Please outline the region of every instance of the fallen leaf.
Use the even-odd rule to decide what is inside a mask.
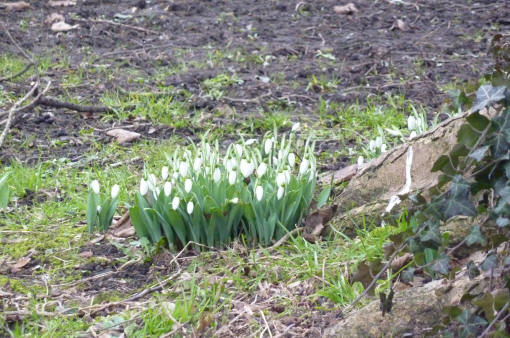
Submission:
[[[62,22],[65,20],[64,16],[58,13],[50,13],[52,14],[48,15],[44,22],[47,24],[52,24],[56,22]]]
[[[53,23],[51,27],[51,30],[54,32],[64,32],[75,29],[79,28],[79,26],[78,24],[74,25],[71,25],[63,21],[58,21],[60,22]]]
[[[137,139],[140,138],[141,134],[134,132],[122,129],[112,129],[107,132],[107,135],[110,136],[115,137],[117,142],[121,144],[127,143]]]
[[[22,1],[17,1],[19,2],[4,2],[0,3],[0,8],[4,8],[7,11],[20,11],[30,7],[30,4],[26,2]]]
[[[106,237],[103,235],[101,235],[93,239],[88,243],[92,244],[95,244],[103,240]]]
[[[135,230],[131,223],[129,219],[127,221],[123,223],[120,227],[116,228],[113,232],[113,235],[117,237],[126,238],[134,235],[135,234]]]
[[[308,215],[305,220],[305,228],[302,235],[307,241],[314,243],[320,235],[328,222],[332,219],[337,209],[337,205],[333,205],[316,210]]]
[[[54,7],[58,7],[63,6],[67,7],[68,6],[72,6],[76,5],[76,1],[68,0],[57,0],[55,1],[50,1],[48,2],[49,6]]]
[[[353,3],[348,3],[348,4],[341,6],[338,5],[333,7],[334,12],[338,14],[349,15],[355,14],[359,11]]]
[[[407,264],[413,259],[413,255],[410,253],[405,253],[405,254],[397,258],[392,261],[391,266],[392,272],[395,272],[399,270]]]
[[[83,258],[89,258],[93,256],[93,252],[89,250],[88,251],[84,251],[78,254],[77,256]]]
[[[13,272],[17,272],[21,270],[21,268],[25,267],[31,260],[31,258],[29,257],[20,257],[15,263],[11,265],[11,271]]]

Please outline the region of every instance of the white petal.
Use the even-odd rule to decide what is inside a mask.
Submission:
[[[256,199],[260,202],[263,196],[263,187],[259,185],[259,186],[256,187],[255,192]]]
[[[245,178],[249,177],[252,173],[254,169],[254,167],[252,163],[247,161],[246,159],[242,159],[240,163],[240,170],[244,178]]]
[[[289,165],[292,169],[294,167],[296,158],[294,154],[295,153],[289,153],[288,158]]]
[[[192,183],[191,179],[186,179],[184,183],[184,188],[187,194],[188,193],[192,190]]]
[[[187,162],[183,161],[181,161],[179,165],[179,174],[184,177],[187,176],[188,171],[189,167]]]
[[[253,144],[258,140],[255,139],[248,139],[245,143],[246,146],[249,146]]]
[[[267,167],[266,163],[262,162],[258,167],[256,171],[257,175],[259,178],[263,176],[266,172],[267,171]]]
[[[169,182],[165,182],[164,187],[164,193],[166,197],[169,197],[171,193],[172,189],[172,184]]]
[[[229,184],[231,185],[235,184],[237,176],[236,172],[234,171],[230,171],[228,179],[229,179]]]
[[[376,148],[381,148],[383,142],[382,137],[378,136],[375,141],[375,144]]]
[[[280,186],[278,189],[277,194],[277,199],[279,200],[283,197],[284,193],[284,188]]]
[[[284,185],[286,181],[286,177],[285,173],[281,172],[283,173],[278,173],[276,178],[276,182],[278,186],[280,186]]]
[[[192,214],[194,209],[194,205],[192,201],[190,201],[189,203],[188,201],[187,208],[187,213],[191,215]]]
[[[111,198],[114,199],[117,197],[120,191],[120,189],[119,185],[116,184],[112,187],[111,192]]]
[[[169,168],[167,166],[163,166],[162,169],[161,175],[163,180],[166,180],[168,177]]]
[[[386,144],[382,144],[381,149],[381,153],[382,153],[386,152],[386,148],[387,148]]]
[[[94,180],[90,183],[90,187],[95,194],[99,194],[100,190],[100,186],[98,181],[97,180]]]
[[[220,181],[221,177],[221,172],[219,168],[216,168],[214,171],[213,176],[214,182],[217,183]]]
[[[236,204],[239,202],[239,199],[236,197],[232,199],[231,202],[231,203]]]
[[[298,122],[296,123],[295,123],[292,127],[291,131],[294,132],[299,131],[300,129],[300,123]]]
[[[172,208],[173,210],[177,210],[179,206],[180,202],[180,200],[177,196],[173,198],[172,203]]]
[[[196,157],[194,161],[193,166],[194,171],[197,172],[200,170],[202,163],[202,159],[200,157]]]
[[[270,139],[266,139],[265,143],[264,144],[264,150],[266,154],[269,154],[271,150],[272,146],[272,140]]]
[[[146,195],[149,189],[148,182],[142,178],[140,182],[140,194],[142,195]]]
[[[237,156],[241,157],[243,152],[243,148],[240,144],[236,144],[235,143],[234,148],[236,152]]]
[[[362,165],[364,163],[364,159],[363,156],[359,156],[357,160],[357,164],[360,165]]]
[[[299,172],[300,175],[304,174],[308,170],[309,162],[307,159],[303,159],[300,165]]]

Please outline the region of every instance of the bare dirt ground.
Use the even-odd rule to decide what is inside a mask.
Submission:
[[[433,0],[353,1],[357,10],[341,14],[333,8],[346,3],[327,0],[305,1],[262,1],[252,0],[212,1],[177,0],[79,1],[67,6],[52,6],[48,1],[32,1],[29,8],[18,11],[6,11],[0,7],[0,19],[16,40],[42,64],[47,64],[41,79],[53,81],[48,95],[64,101],[88,104],[108,104],[103,99],[107,93],[156,93],[171,89],[174,100],[182,103],[185,114],[175,119],[198,122],[184,124],[166,123],[156,119],[135,123],[133,129],[149,140],[167,139],[171,135],[193,136],[201,133],[213,123],[218,128],[225,124],[241,128],[242,121],[262,119],[266,111],[285,110],[292,118],[319,119],[317,111],[321,100],[348,105],[395,94],[424,107],[432,114],[442,112],[449,87],[465,85],[484,74],[493,65],[487,50],[493,33],[510,28],[510,4],[507,0],[466,2],[461,0],[447,1]],[[117,115],[74,111],[70,109],[39,105],[14,119],[11,134],[0,154],[3,164],[15,159],[28,164],[63,157],[76,161],[97,142],[109,142],[109,138],[98,132],[123,123],[137,121],[137,116],[127,114],[124,120],[116,119]],[[66,296],[87,299],[108,290],[131,294],[163,273],[172,274],[154,263],[138,263],[107,279],[93,278],[84,289],[71,289]],[[302,321],[299,313],[286,319],[293,333],[320,337],[321,329],[335,320],[337,313],[312,312],[312,305],[303,301],[303,313],[309,306],[311,315]],[[75,267],[85,278],[113,271],[120,266],[115,260],[123,254],[104,240],[101,246],[82,247],[80,251],[105,258],[106,263]],[[0,91],[15,96],[24,96],[34,76],[28,76],[0,83]],[[61,14],[69,24],[79,26],[66,32],[53,32],[46,18],[55,12]],[[32,267],[47,263],[34,260],[15,272],[0,271],[8,277],[29,280]],[[21,56],[4,31],[0,30],[0,54]],[[204,83],[225,74],[230,76],[220,95],[215,95]],[[115,312],[114,304],[94,312],[93,316]],[[82,132],[90,129],[97,131],[91,135]],[[326,123],[324,127],[331,129],[339,127]],[[247,333],[241,329],[234,334]]]

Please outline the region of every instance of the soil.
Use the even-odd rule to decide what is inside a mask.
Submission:
[[[371,97],[388,93],[403,93],[407,99],[424,106],[431,112],[439,110],[447,95],[444,85],[455,83],[462,84],[483,74],[493,64],[487,52],[490,39],[497,32],[509,29],[510,4],[506,1],[477,1],[468,5],[463,1],[404,1],[398,0],[376,1],[353,1],[358,11],[348,14],[336,14],[334,7],[345,3],[330,0],[304,1],[268,1],[243,0],[221,1],[157,0],[107,1],[79,1],[75,5],[54,7],[45,1],[32,2],[29,9],[7,13],[3,17],[6,27],[25,49],[35,55],[47,56],[50,52],[53,62],[67,60],[74,70],[80,67],[86,69],[83,84],[64,88],[60,86],[69,68],[52,66],[44,75],[53,82],[49,95],[97,104],[101,95],[107,90],[156,91],[163,86],[172,86],[189,91],[192,95],[186,99],[189,115],[210,112],[225,104],[236,110],[238,120],[251,116],[260,116],[260,109],[275,103],[290,107],[296,116],[304,115],[314,119],[319,98],[346,104],[357,102],[363,103]],[[76,162],[91,144],[90,137],[84,137],[79,131],[92,128],[94,141],[110,142],[102,131],[112,125],[92,114],[76,113],[68,110],[39,106],[16,119],[9,146],[3,149],[0,158],[5,162],[13,158],[32,163],[38,160],[65,157]],[[242,80],[230,86],[225,96],[218,100],[204,96],[202,81],[223,73],[234,74]],[[155,133],[143,125],[133,129],[152,139],[165,138],[172,134],[192,135],[200,125],[183,131],[158,125]],[[80,28],[62,33],[54,33],[45,21],[52,12],[62,14],[67,22]],[[338,81],[337,88],[325,90],[309,84],[313,76]],[[31,79],[26,79],[23,86],[9,82],[2,83],[3,89],[22,96]],[[4,32],[0,30],[0,50],[20,55]],[[185,71],[159,76],[163,67],[178,66],[184,60],[187,64]],[[95,71],[99,67],[110,67],[115,70],[114,76],[107,78]],[[127,77],[132,69],[145,81],[141,84]],[[22,143],[28,145],[26,151],[19,152],[15,145]],[[217,50],[225,54],[211,66]]]

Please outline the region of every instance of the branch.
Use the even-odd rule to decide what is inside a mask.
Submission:
[[[115,111],[113,109],[106,106],[98,105],[82,105],[69,102],[61,101],[57,99],[50,97],[41,97],[37,103],[43,105],[58,108],[65,108],[76,111],[80,112],[103,113],[110,113]]]

